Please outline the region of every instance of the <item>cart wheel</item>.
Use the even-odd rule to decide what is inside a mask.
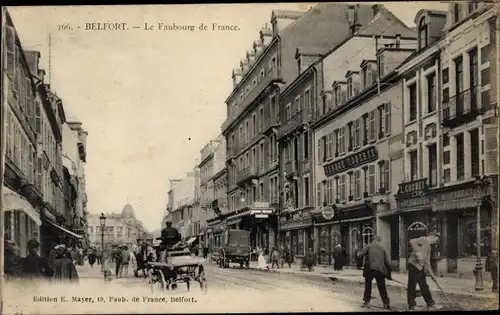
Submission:
[[[187,290],[188,291],[190,291],[190,280],[188,279],[184,282],[186,282]]]
[[[204,270],[203,268],[200,268],[200,273],[199,271],[198,279],[200,286],[200,288],[203,294],[206,294],[208,289],[207,285],[207,281]]]
[[[167,289],[167,285],[163,272],[159,269],[156,270],[157,275],[156,278],[156,282],[154,279],[153,272],[150,268],[150,284],[152,293],[159,289],[159,292],[161,292],[165,293]]]

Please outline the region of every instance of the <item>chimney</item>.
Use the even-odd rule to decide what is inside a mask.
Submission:
[[[248,66],[247,59],[244,59],[240,61],[240,64],[242,75],[244,75],[248,69]]]
[[[247,54],[248,66],[251,67],[255,60],[255,54],[253,50],[251,50],[247,52]]]
[[[377,4],[376,4],[372,6],[373,14],[374,17],[379,13],[381,5]]]
[[[396,48],[400,48],[401,36],[401,34],[396,34]]]
[[[362,25],[358,23],[358,13],[359,5],[349,5],[348,8],[347,16],[348,22],[350,26],[351,36],[355,34],[360,28],[361,26]]]
[[[260,40],[262,44],[263,49],[264,48],[269,45],[272,39],[272,31],[269,27],[268,29],[267,22],[265,26],[265,27],[261,29],[260,34]]]
[[[262,50],[262,43],[259,39],[258,41],[254,41],[253,47],[254,49],[255,57],[256,59]]]

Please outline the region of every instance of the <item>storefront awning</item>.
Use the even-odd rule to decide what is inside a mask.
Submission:
[[[50,221],[46,220],[46,222],[50,224],[64,232],[70,235],[79,239],[81,239],[84,237],[82,236],[77,234],[58,225]]]
[[[189,245],[196,241],[197,237],[192,237],[188,239],[187,244]]]
[[[33,207],[29,201],[12,190],[5,186],[3,186],[3,212],[10,211],[22,211],[32,219],[39,227],[41,224],[40,214]]]
[[[445,201],[439,202],[434,202],[432,205],[432,210],[435,212],[440,212],[454,210],[461,210],[465,209],[476,208],[478,204],[478,199],[476,198],[467,198],[465,199],[454,200],[443,202]]]

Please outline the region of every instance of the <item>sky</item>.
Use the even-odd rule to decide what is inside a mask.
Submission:
[[[226,115],[225,101],[232,89],[231,73],[258,37],[258,32],[270,20],[272,9],[306,10],[314,4],[287,4],[265,4],[138,6],[104,6],[8,7],[25,50],[37,50],[41,52],[41,68],[45,69],[52,88],[62,99],[68,119],[82,121],[84,129],[88,131],[86,174],[89,213],[120,212],[127,202],[131,203],[138,217],[150,231],[159,229],[166,206],[170,179],[184,177],[186,172],[191,171],[199,161],[200,151],[207,142],[216,138]],[[414,26],[413,19],[421,8],[445,10],[447,5],[439,2],[382,3],[409,26]],[[125,22],[129,27],[129,31],[107,31],[85,30],[88,22]],[[157,28],[159,23],[194,26],[196,31],[145,30],[145,23]],[[211,23],[239,26],[237,31],[211,31]],[[197,30],[202,23],[208,26],[207,32]],[[49,33],[51,38],[49,55]]]

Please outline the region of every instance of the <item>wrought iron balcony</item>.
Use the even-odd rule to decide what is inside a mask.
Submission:
[[[312,121],[312,116],[308,111],[302,110],[298,112],[297,112],[289,119],[282,124],[281,125],[278,130],[278,138],[282,138],[286,136],[292,132],[296,130],[298,130],[304,126],[308,123]]]
[[[443,101],[442,116],[442,127],[453,128],[475,120],[477,116],[483,114],[490,108],[490,104],[481,104],[479,96],[480,92],[479,87],[474,87],[464,91],[448,99]]]
[[[238,178],[237,182],[238,186],[240,186],[244,184],[248,181],[249,181],[258,177],[258,171],[257,167],[252,165],[252,166],[245,167],[244,169],[239,172],[238,173]]]
[[[253,103],[253,102],[264,90],[268,86],[272,83],[275,82],[281,81],[277,68],[272,68],[272,69],[250,92],[243,100],[240,104],[239,102],[237,109],[230,113],[229,117],[223,123],[221,127],[223,132],[228,129],[231,124],[242,114],[249,105]]]

